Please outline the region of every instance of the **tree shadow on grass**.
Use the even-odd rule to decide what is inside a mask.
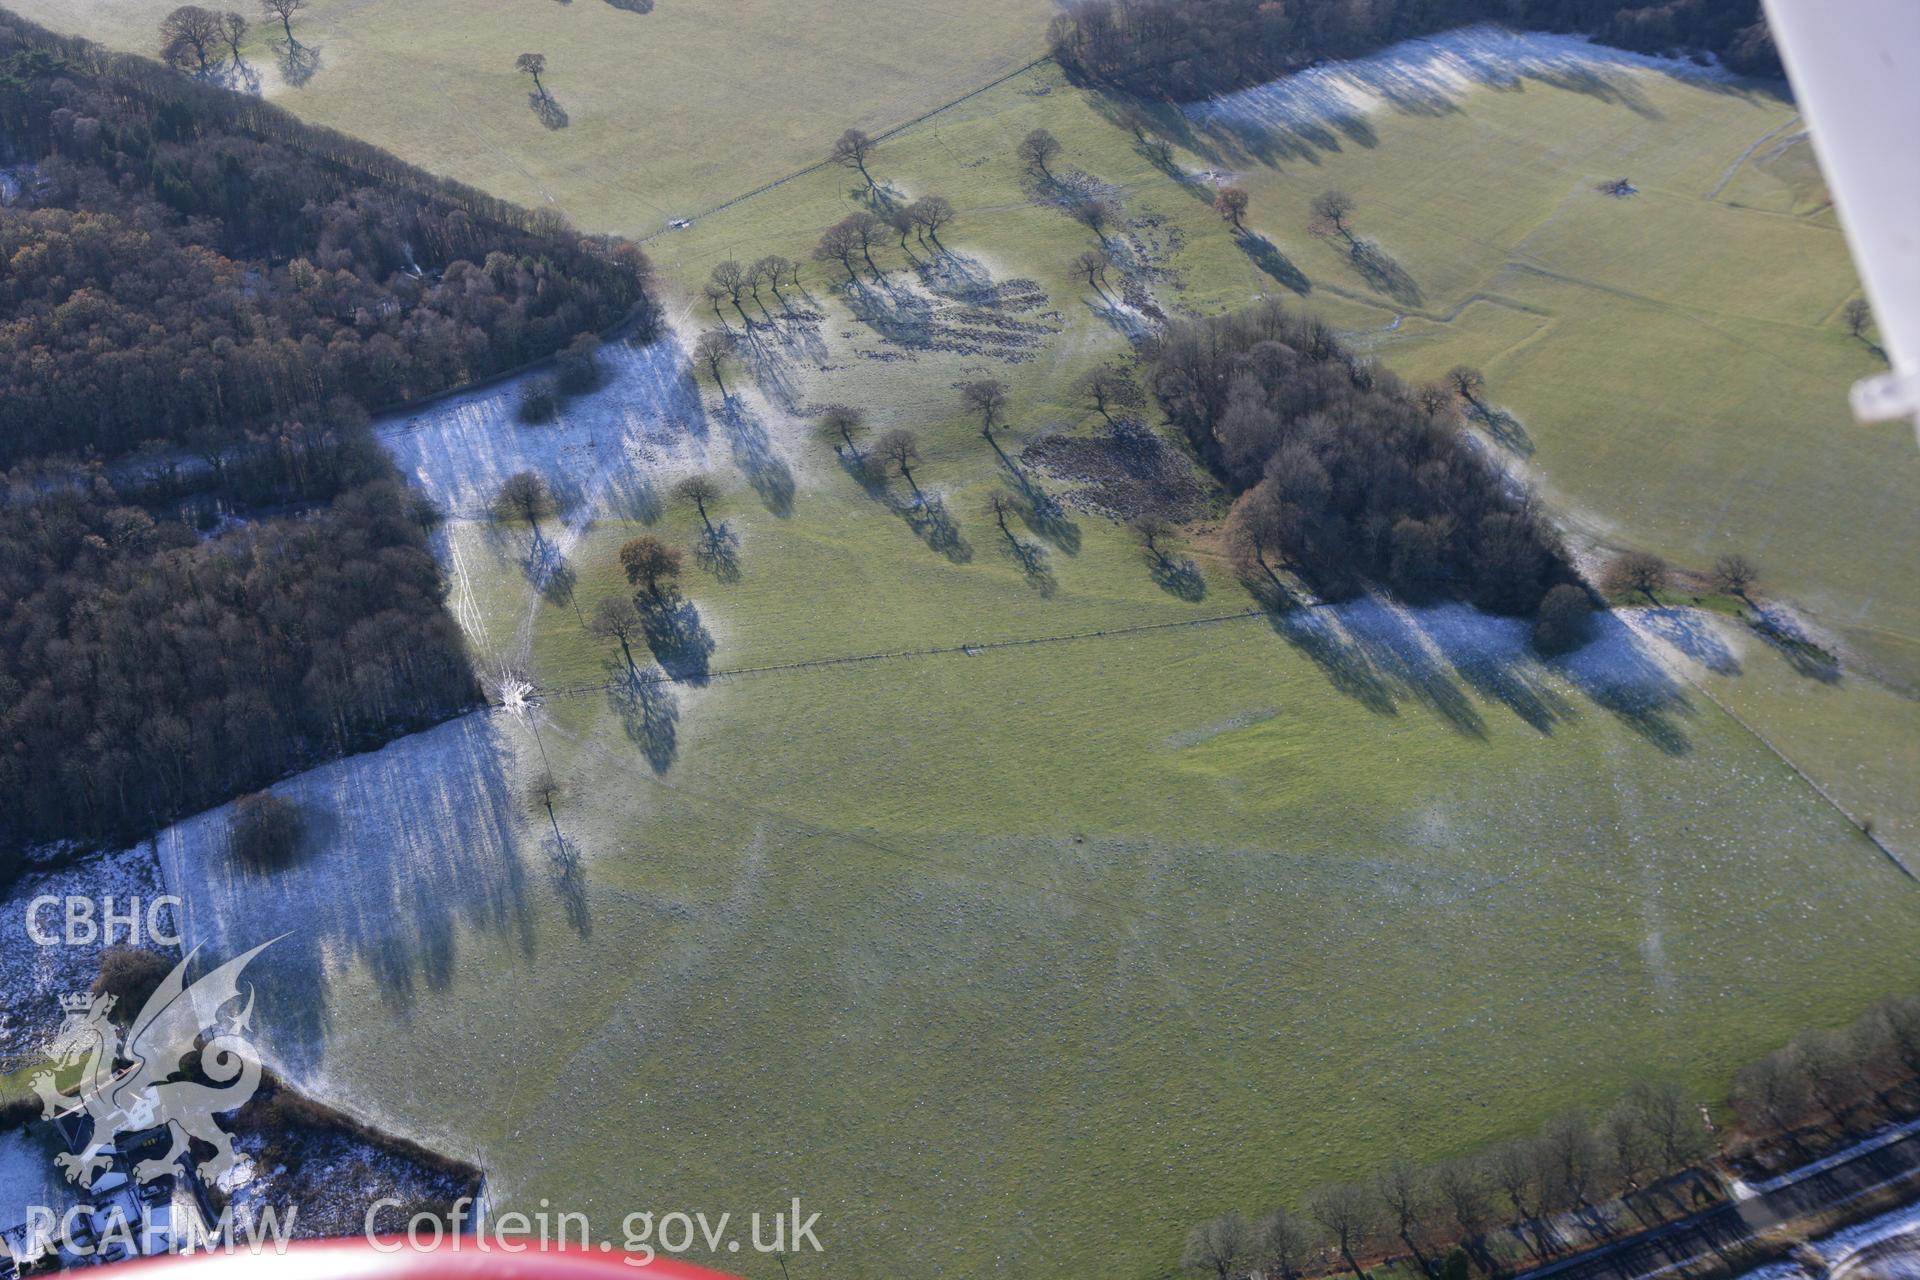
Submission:
[[[545,128],[555,131],[567,128],[570,123],[570,116],[552,96],[538,93],[529,93],[528,98],[529,106],[537,118]]]
[[[710,677],[710,660],[716,643],[702,622],[698,610],[691,600],[677,594],[654,597],[643,594],[637,601],[648,646],[662,669],[672,680],[703,686]]]
[[[1312,287],[1310,280],[1279,248],[1262,236],[1247,231],[1236,236],[1236,241],[1256,267],[1287,289],[1302,296],[1311,293]]]
[[[1491,406],[1469,407],[1469,416],[1480,425],[1495,443],[1521,457],[1530,457],[1535,451],[1535,445],[1527,431],[1515,416],[1505,410]]]
[[[920,493],[904,501],[888,494],[888,505],[929,548],[938,552],[957,565],[972,561],[973,550],[939,494]]]
[[[781,518],[790,517],[796,485],[790,468],[774,449],[770,436],[761,420],[736,397],[727,397],[724,401],[721,416],[735,463],[742,471],[768,511]]]
[[[624,732],[640,749],[655,775],[665,775],[677,758],[678,699],[664,670],[655,666],[636,673],[621,665],[620,673],[607,689],[608,701],[620,719]]]
[[[1408,306],[1417,306],[1423,301],[1423,293],[1410,274],[1375,242],[1362,239],[1351,244],[1347,257],[1349,262],[1370,288]]]
[[[724,519],[716,525],[707,526],[703,531],[695,553],[696,563],[721,581],[728,583],[738,582],[741,575],[738,536]]]
[[[546,855],[549,881],[561,903],[569,925],[582,938],[590,936],[592,929],[587,896],[587,877],[576,845],[556,830],[550,830],[542,841],[542,850]]]
[[[275,42],[280,51],[277,65],[282,81],[295,88],[305,87],[318,72],[322,66],[321,47],[302,45],[297,42]]]
[[[654,8],[654,0],[604,0],[608,5],[618,10],[642,15],[651,13]]]
[[[1150,568],[1150,576],[1158,587],[1179,599],[1192,603],[1204,599],[1207,593],[1206,582],[1197,565],[1190,557],[1175,558],[1164,555],[1154,555]]]
[[[1057,581],[1048,562],[1045,546],[1018,537],[1002,525],[1003,546],[1007,553],[1021,569],[1026,582],[1044,598],[1051,598],[1057,590]]]
[[[543,536],[536,535],[532,539],[521,562],[522,573],[547,602],[563,605],[571,602],[577,575],[566,555],[557,543]]]
[[[1737,657],[1712,626],[1697,612],[1690,609],[1652,608],[1639,611],[1638,620],[1647,631],[1685,656],[1715,674],[1726,676],[1738,676],[1743,668]]]

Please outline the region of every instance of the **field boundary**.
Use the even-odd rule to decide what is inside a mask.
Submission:
[[[1049,635],[847,655],[712,671],[705,676],[707,680],[914,658],[963,654],[969,657],[987,651],[1096,639],[1211,625],[1275,615],[1271,610],[1257,608],[1196,618]],[[536,689],[534,697],[570,697],[602,692],[627,684],[680,684],[683,680],[663,672],[578,685]],[[1296,608],[1328,608],[1328,601],[1302,601]]]
[[[953,99],[917,116],[888,128],[872,137],[875,142],[884,141],[958,105],[1052,60],[1049,53],[1013,69]],[[829,159],[816,162],[698,212],[683,215],[688,222],[696,222],[837,163]],[[633,243],[642,245],[680,229],[669,226],[634,239]]]

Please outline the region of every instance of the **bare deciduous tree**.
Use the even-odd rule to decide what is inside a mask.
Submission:
[[[956,215],[953,206],[945,198],[935,195],[929,195],[916,200],[907,208],[907,215],[916,226],[922,229],[935,245],[939,245],[938,230],[953,221]]]
[[[546,60],[544,54],[533,52],[524,52],[517,56],[515,63],[516,70],[531,77],[536,87],[536,93],[543,102],[549,100],[549,96],[540,78],[546,69]]]
[[[308,0],[260,0],[263,15],[281,20],[289,47],[297,47],[297,42],[291,30],[292,17],[308,8]]]
[[[1852,299],[1842,309],[1841,316],[1850,336],[1863,341],[1873,319],[1871,306],[1863,299]]]
[[[663,597],[665,587],[677,579],[681,569],[680,553],[653,535],[641,535],[623,543],[618,554],[619,561],[630,585],[643,588],[657,601]]]
[[[1314,198],[1309,207],[1316,222],[1326,229],[1343,237],[1350,247],[1355,242],[1348,220],[1356,208],[1356,203],[1350,195],[1338,190],[1329,190]]]
[[[1471,408],[1484,414],[1485,410],[1478,397],[1484,387],[1484,375],[1476,368],[1460,364],[1447,373],[1447,381],[1454,393],[1467,402]]]
[[[237,68],[243,61],[241,49],[250,29],[249,19],[237,11],[227,11],[221,15],[221,33],[229,47],[233,61]]]
[[[706,365],[714,381],[725,397],[726,391],[722,375],[723,364],[731,356],[733,349],[733,336],[728,332],[717,330],[705,330],[696,340],[692,355],[694,362]]]
[[[829,157],[833,162],[857,169],[871,188],[877,186],[865,165],[876,144],[864,131],[849,128],[839,137],[830,149]]]
[[[850,453],[857,457],[859,452],[854,433],[862,428],[863,416],[859,410],[845,405],[831,404],[822,409],[819,430],[830,438],[837,437],[844,442]]]
[[[1283,1208],[1276,1208],[1263,1216],[1256,1225],[1250,1243],[1250,1261],[1264,1280],[1298,1280],[1307,1256],[1309,1244],[1306,1232]]]
[[[1642,593],[1651,601],[1657,601],[1657,593],[1666,588],[1670,579],[1670,571],[1665,561],[1659,556],[1644,551],[1635,551],[1622,554],[1609,562],[1603,573],[1603,586],[1611,594]]]
[[[554,511],[553,497],[544,480],[535,472],[522,470],[507,477],[502,483],[494,499],[493,509],[496,517],[503,520],[523,520],[531,526],[535,536],[539,536],[538,520]]]
[[[1376,1177],[1376,1192],[1398,1237],[1408,1248],[1423,1275],[1432,1271],[1413,1236],[1427,1213],[1430,1193],[1428,1181],[1421,1171],[1404,1159],[1395,1159]]]
[[[894,465],[917,494],[918,488],[910,469],[912,464],[918,460],[917,439],[912,431],[902,428],[895,428],[887,431],[876,442],[875,451],[884,460]]]
[[[993,427],[1008,403],[1008,396],[1005,384],[996,379],[988,378],[966,382],[961,388],[962,397],[966,404],[982,415],[982,434],[991,441]]]
[[[1181,1264],[1184,1269],[1205,1273],[1211,1272],[1217,1280],[1233,1280],[1242,1273],[1249,1246],[1249,1237],[1244,1221],[1237,1212],[1231,1211],[1196,1225],[1190,1232],[1182,1255]]]
[[[1244,189],[1231,186],[1220,188],[1214,201],[1214,210],[1225,220],[1229,222],[1236,231],[1244,231],[1243,221],[1249,205],[1249,195]]]
[[[224,39],[222,19],[219,15],[200,6],[188,4],[174,9],[160,23],[160,35],[162,58],[176,69],[205,77],[211,74],[217,47]]]
[[[675,494],[682,499],[695,505],[703,524],[711,531],[712,525],[708,511],[709,507],[717,503],[720,496],[719,487],[705,474],[696,474],[681,480],[674,488]]]
[[[1033,130],[1018,144],[1017,153],[1022,163],[1028,170],[1051,178],[1050,164],[1062,151],[1061,144],[1050,132],[1042,128]]]
[[[1163,563],[1168,559],[1165,547],[1176,535],[1175,525],[1157,514],[1147,513],[1136,517],[1127,524],[1143,551],[1157,562]]]
[[[623,594],[601,598],[585,624],[589,633],[599,638],[616,640],[620,645],[630,675],[638,670],[631,649],[633,640],[644,635],[641,619],[631,600]]]
[[[1355,1256],[1355,1251],[1362,1248],[1373,1233],[1377,1219],[1377,1207],[1368,1191],[1355,1184],[1337,1184],[1317,1190],[1308,1198],[1308,1213],[1359,1280],[1368,1280]]]
[[[1099,249],[1090,249],[1078,255],[1071,265],[1076,274],[1083,276],[1091,286],[1100,290],[1110,264],[1110,255]]]
[[[1753,562],[1743,555],[1731,552],[1716,559],[1712,575],[1713,584],[1718,591],[1748,599],[1748,593],[1759,577],[1759,570]]]

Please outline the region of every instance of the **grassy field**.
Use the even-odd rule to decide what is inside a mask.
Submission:
[[[1510,420],[1501,449],[1586,534],[1700,563],[1730,549],[1892,666],[1920,625],[1920,591],[1903,572],[1920,529],[1920,465],[1902,434],[1846,426],[1844,386],[1874,363],[1833,318],[1855,285],[1786,105],[1768,90],[1576,59],[1552,43],[1535,72],[1504,89],[1396,64],[1397,105],[1335,118],[1161,119],[1182,143],[1170,173],[1050,67],[1031,70],[887,140],[870,166],[897,198],[941,193],[961,210],[941,250],[878,248],[884,280],[810,265],[802,292],[755,309],[725,400],[669,348],[609,353],[612,383],[548,428],[514,426],[511,384],[383,426],[402,467],[446,504],[455,607],[490,675],[522,674],[547,693],[527,718],[489,712],[289,783],[323,815],[324,848],[269,887],[226,866],[212,814],[161,839],[194,938],[225,949],[294,928],[262,962],[274,980],[261,1018],[285,1064],[331,1099],[485,1162],[501,1209],[769,1211],[801,1195],[829,1248],[794,1275],[1169,1275],[1187,1224],[1229,1206],[1251,1212],[1388,1159],[1451,1156],[1662,1073],[1715,1104],[1732,1069],[1811,1024],[1836,1024],[1917,978],[1915,885],[1747,725],[1820,780],[1843,809],[1911,838],[1912,703],[1868,681],[1812,682],[1758,647],[1733,668],[1664,665],[1686,636],[1644,639],[1622,626],[1555,668],[1527,656],[1518,623],[1371,607],[1260,617],[1195,527],[1192,577],[1169,591],[1115,524],[1082,507],[998,529],[982,510],[990,491],[1065,490],[1026,449],[1101,426],[1071,383],[1146,329],[1139,303],[1202,314],[1267,293],[1300,298],[1409,377],[1474,360]],[[844,124],[904,121],[1030,58],[1044,5],[1001,3],[956,14],[822,5],[811,27],[746,3],[733,26],[582,1],[495,7],[318,3],[322,67],[291,105],[509,196],[556,200],[586,226],[643,231],[808,162]],[[731,565],[689,563],[685,584],[713,678],[622,688],[617,649],[584,633],[624,539],[646,529],[691,550],[703,530],[668,485],[697,468],[719,479]],[[653,241],[681,344],[716,318],[696,290],[718,260],[807,254],[821,228],[858,206],[857,174],[821,169]],[[1032,127],[1060,137],[1062,180],[1107,185],[1127,210],[1107,293],[1070,278],[1066,263],[1095,241],[1011,155]],[[831,400],[920,433],[919,502],[902,476],[864,487],[811,423]],[[1378,288],[1304,228],[1308,199],[1337,184],[1403,273]],[[543,470],[570,505],[539,537],[479,519],[491,482],[522,465]],[[508,68],[520,47],[544,47],[568,128],[541,130]],[[1250,189],[1264,269],[1213,215],[1206,166]],[[961,408],[953,384],[989,375],[1012,386],[998,453]],[[131,41],[153,16],[128,4],[86,10],[107,35]],[[552,825],[523,790],[547,768],[563,782]],[[843,75],[863,39],[895,64]],[[1623,175],[1641,194],[1616,201],[1593,186]],[[803,54],[768,39],[805,25]]]
[[[1050,0],[972,0],[964,6],[930,6],[907,0],[875,0],[857,5],[731,0],[723,7],[682,0],[624,7],[596,0],[315,0],[295,34],[317,62],[288,82],[278,28],[257,24],[250,56],[265,91],[304,118],[365,138],[415,163],[531,206],[556,204],[587,229],[641,235],[821,159],[832,140],[850,126],[879,132],[925,112],[1037,57]],[[175,0],[16,0],[12,7],[35,21],[151,55],[158,23]],[[564,127],[549,128],[529,103],[531,84],[513,68],[517,54],[531,49],[547,56],[545,83],[563,112]]]

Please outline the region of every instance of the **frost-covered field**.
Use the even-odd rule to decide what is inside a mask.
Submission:
[[[1192,104],[1183,109],[1197,123],[1277,128],[1332,127],[1388,110],[1426,114],[1451,109],[1460,94],[1476,88],[1506,88],[1531,79],[1598,94],[1620,96],[1627,92],[1605,78],[1611,72],[1647,72],[1707,79],[1727,79],[1723,69],[1598,45],[1576,36],[1511,31],[1497,26],[1481,25],[1401,42],[1368,57],[1326,64],[1260,86]]]
[[[60,997],[87,991],[96,976],[105,938],[97,934],[89,939],[82,924],[68,945],[63,903],[70,897],[92,901],[96,926],[109,897],[116,913],[126,913],[137,901],[141,944],[171,955],[178,949],[146,938],[148,907],[167,891],[150,847],[145,845],[116,853],[87,858],[62,868],[26,874],[0,900],[0,1059],[31,1059],[64,1019]],[[36,941],[28,932],[29,906],[43,896],[60,900],[37,908],[33,914],[41,933],[59,939],[49,946]],[[176,931],[172,907],[161,907],[154,919],[167,936]],[[116,925],[116,942],[128,942],[124,925]]]

